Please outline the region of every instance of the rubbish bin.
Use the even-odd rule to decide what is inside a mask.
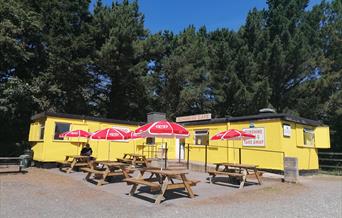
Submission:
[[[20,166],[23,168],[27,168],[29,167],[31,162],[31,158],[30,155],[26,154],[22,154],[24,155],[20,155],[19,158],[21,158],[20,162]]]

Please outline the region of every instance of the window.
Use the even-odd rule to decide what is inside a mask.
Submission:
[[[195,143],[193,144],[198,145],[209,145],[209,135],[208,130],[199,130],[195,131]]]
[[[55,123],[55,127],[54,140],[63,140],[63,138],[59,138],[59,134],[63,133],[70,130],[70,123]]]
[[[314,144],[314,130],[308,128],[304,128],[303,132],[304,134],[304,145],[309,146],[313,146]]]
[[[43,140],[44,138],[45,127],[45,123],[40,123],[39,126],[39,140]]]
[[[155,138],[153,137],[148,137],[150,138],[146,138],[146,144],[150,145],[154,145],[155,143]]]

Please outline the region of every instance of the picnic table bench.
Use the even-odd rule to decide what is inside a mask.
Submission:
[[[143,185],[149,187],[151,192],[160,191],[155,197],[155,204],[159,204],[164,199],[164,195],[167,190],[182,189],[186,190],[189,197],[192,198],[195,196],[190,186],[194,186],[200,181],[187,179],[186,176],[187,172],[183,171],[165,170],[158,170],[154,168],[152,169],[144,168],[140,170],[140,175],[136,178],[128,178],[123,180],[127,182],[127,185],[133,185],[129,193],[130,196],[133,196],[139,185]],[[151,173],[151,176],[147,178],[144,178],[144,175],[146,172]],[[181,181],[176,183],[175,184],[175,179]],[[154,176],[157,178],[152,178]]]
[[[215,163],[216,167],[215,170],[208,171],[210,177],[210,183],[214,183],[215,181],[215,177],[218,175],[228,176],[228,178],[234,178],[240,181],[239,189],[240,187],[240,189],[244,187],[244,185],[247,180],[247,178],[255,177],[257,180],[259,185],[261,185],[261,177],[260,179],[261,174],[262,173],[257,170],[257,165],[244,164],[226,163]],[[224,167],[224,170],[220,169],[220,165]]]
[[[77,167],[81,167],[88,166],[89,164],[90,159],[92,159],[92,157],[91,156],[75,155],[66,155],[66,157],[64,161],[57,161],[58,164],[61,171],[65,171],[67,173],[71,173],[72,170]]]
[[[125,153],[123,157],[124,158],[117,158],[117,161],[120,162],[130,164],[134,166],[138,166],[147,167],[151,160],[146,158],[144,155],[138,154],[129,153]]]
[[[131,169],[130,169],[128,164],[112,161],[90,161],[88,167],[81,168],[81,170],[87,172],[87,174],[85,178],[87,181],[92,181],[96,182],[98,186],[102,185],[106,183],[105,180],[110,177],[117,176],[123,176],[124,178],[128,178],[132,177],[128,174],[135,172]],[[93,174],[93,178],[91,178],[92,176]]]
[[[7,166],[13,165],[18,166],[18,172],[22,172],[22,167],[23,169],[24,165],[22,165],[22,162],[23,158],[21,157],[0,157],[0,168],[5,168],[3,167],[4,165],[6,169],[7,168],[9,167]],[[0,171],[0,172],[4,172],[2,171]]]

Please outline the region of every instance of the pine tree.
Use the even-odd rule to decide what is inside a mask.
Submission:
[[[104,6],[99,2],[94,11],[94,20],[93,24],[95,27],[93,33],[97,42],[97,53],[95,63],[97,66],[97,73],[108,79],[107,85],[109,92],[107,107],[107,112],[109,117],[136,119],[140,114],[144,112],[139,106],[141,95],[141,84],[139,80],[141,72],[135,71],[141,67],[141,59],[138,54],[141,48],[141,41],[146,38],[147,33],[144,27],[143,20],[143,16],[139,11],[137,1],[131,3],[126,0],[121,3],[113,3],[111,8]],[[147,61],[144,62],[147,66]]]

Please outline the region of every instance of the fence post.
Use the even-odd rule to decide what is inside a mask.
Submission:
[[[205,145],[205,172],[207,172],[207,153],[208,145]]]
[[[167,142],[165,142],[165,170],[167,167],[167,159],[168,149]]]
[[[188,142],[187,158],[187,169],[189,169],[189,161],[190,147]]]
[[[178,152],[179,152],[178,159],[178,163],[180,163],[181,157],[181,144],[179,141],[179,145]]]
[[[239,164],[241,164],[241,148],[239,148]]]

